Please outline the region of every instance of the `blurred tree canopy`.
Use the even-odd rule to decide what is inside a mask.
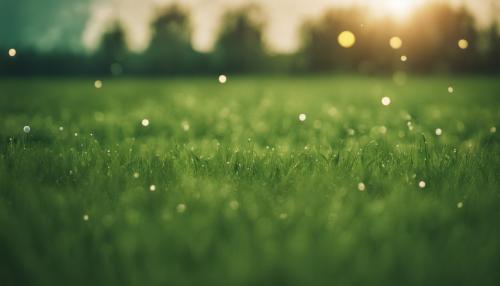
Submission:
[[[177,5],[173,5],[162,10],[153,21],[151,26],[152,30],[152,39],[150,44],[144,55],[144,61],[147,65],[146,71],[153,73],[168,73],[166,74],[193,72],[196,70],[196,66],[200,59],[198,55],[194,50],[191,43],[191,33],[190,18],[188,12],[184,9]]]
[[[500,38],[499,34],[498,23],[494,22],[488,32],[488,44],[489,48],[486,53],[485,62],[487,62],[486,69],[489,72],[500,72]]]
[[[134,53],[128,50],[125,31],[118,22],[103,34],[99,48],[91,55],[74,49],[60,50],[56,49],[48,50],[41,49],[35,43],[18,46],[18,54],[14,57],[0,57],[0,74],[87,74],[94,73],[119,75],[124,74],[191,74],[214,73],[303,72],[323,72],[340,71],[370,73],[390,73],[402,70],[412,72],[500,72],[500,39],[497,22],[487,29],[479,30],[471,13],[462,7],[455,8],[443,3],[434,3],[422,7],[405,23],[396,23],[389,18],[371,18],[368,12],[360,7],[327,10],[319,18],[306,20],[301,30],[301,48],[297,53],[289,55],[273,55],[266,46],[263,35],[266,22],[262,12],[255,4],[226,12],[223,16],[218,37],[212,52],[198,52],[193,48],[191,23],[189,11],[181,6],[173,5],[160,9],[151,24],[152,39],[148,47],[143,53]],[[344,31],[350,31],[356,36],[356,43],[350,48],[340,47],[338,40],[339,34]],[[33,7],[23,10],[15,9],[11,0],[0,4],[16,15],[22,12],[27,16]],[[389,43],[393,36],[402,40],[402,47],[392,48]],[[58,0],[49,0],[49,4],[65,6]],[[11,40],[0,44],[17,44],[13,35]],[[460,39],[466,40],[466,47],[459,48]],[[88,0],[71,0],[80,3]],[[0,33],[7,33],[4,26]],[[0,19],[5,24],[10,20]],[[0,48],[6,51],[10,46]],[[406,56],[405,61],[400,60],[402,56]]]
[[[109,30],[103,34],[100,44],[99,48],[95,55],[95,60],[97,64],[97,68],[100,73],[106,73],[110,72],[113,74],[118,75],[122,73],[122,67],[123,63],[126,59],[128,52],[125,33],[121,25],[117,22],[113,24]]]
[[[231,72],[253,72],[261,70],[265,64],[265,48],[263,40],[263,31],[264,23],[261,11],[256,5],[250,5],[237,10],[227,12],[223,19],[221,31],[215,47],[214,55],[215,63],[220,71]]]
[[[307,21],[302,28],[302,48],[301,53],[305,62],[305,68],[311,71],[318,72],[336,70],[355,70],[361,63],[368,53],[371,53],[372,46],[365,49],[366,44],[365,37],[360,36],[367,34],[362,20],[368,16],[360,9],[354,7],[349,9],[333,9],[326,12],[317,20]],[[338,43],[338,35],[344,31],[349,31],[356,35],[356,41],[354,48],[346,49],[341,47]]]

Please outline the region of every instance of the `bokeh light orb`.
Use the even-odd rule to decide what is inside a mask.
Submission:
[[[16,49],[12,48],[8,50],[8,53],[10,57],[15,57],[17,53]]]
[[[403,42],[401,38],[396,36],[394,37],[392,37],[389,42],[391,48],[396,50],[401,48],[403,44]]]
[[[220,75],[218,78],[219,83],[223,84],[227,82],[227,76],[225,75]]]
[[[466,50],[469,46],[469,42],[465,39],[460,39],[458,42],[458,47],[463,50]]]
[[[150,122],[149,120],[145,118],[145,120],[144,118],[141,122],[142,126],[146,127],[149,126]]]
[[[366,190],[366,186],[363,182],[359,182],[361,183],[358,183],[358,190],[362,192]]]
[[[23,128],[23,132],[27,134],[31,131],[31,130],[30,126],[24,126]]]
[[[103,84],[101,80],[96,80],[94,83],[95,88],[98,89],[102,88]]]
[[[356,42],[356,36],[350,31],[344,31],[340,33],[338,37],[338,42],[341,47],[346,48],[351,48]]]
[[[418,186],[422,189],[424,189],[426,186],[427,185],[425,181],[423,181],[423,180],[419,182]]]
[[[186,211],[187,208],[185,204],[181,203],[177,205],[176,209],[178,213],[182,213]]]
[[[391,99],[388,97],[383,97],[381,100],[382,105],[387,106],[389,106],[391,103]]]
[[[299,121],[303,122],[307,119],[307,115],[303,113],[299,115]]]
[[[402,62],[406,62],[408,59],[406,55],[402,55],[400,58],[400,59]]]

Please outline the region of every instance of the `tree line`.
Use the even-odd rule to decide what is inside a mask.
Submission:
[[[62,51],[41,52],[35,49],[20,50],[15,57],[0,56],[0,75],[29,75],[33,74],[52,75],[70,74],[79,75],[173,75],[227,73],[269,73],[278,72],[297,73],[320,72],[356,72],[369,74],[394,72],[400,70],[415,72],[465,72],[496,73],[500,71],[500,39],[497,22],[485,29],[478,29],[473,15],[465,7],[455,8],[441,3],[423,6],[404,24],[396,24],[390,18],[372,19],[366,11],[358,7],[326,10],[320,17],[306,21],[301,28],[301,45],[297,53],[284,55],[270,53],[263,38],[265,20],[258,6],[248,6],[229,11],[225,15],[213,51],[205,53],[194,50],[192,43],[192,32],[189,12],[181,6],[175,5],[169,6],[160,11],[151,23],[152,37],[148,48],[141,53],[132,53],[126,45],[126,33],[118,22],[103,34],[98,49],[91,54],[73,53]],[[349,30],[355,37],[355,43],[350,49],[339,45],[339,34]],[[391,48],[389,39],[397,37],[397,44]]]

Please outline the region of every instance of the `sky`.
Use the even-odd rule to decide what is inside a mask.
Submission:
[[[0,0],[0,46],[4,44],[17,45],[29,43],[45,49],[63,45],[74,47],[79,45],[87,49],[92,49],[98,45],[101,34],[115,19],[119,19],[127,31],[129,47],[138,52],[148,46],[150,35],[149,29],[151,20],[158,8],[173,3],[179,3],[190,10],[193,32],[193,44],[196,50],[206,51],[211,49],[220,26],[221,17],[227,9],[233,9],[251,3],[255,3],[261,6],[266,20],[265,40],[269,47],[276,52],[293,52],[298,46],[298,29],[305,19],[318,16],[328,8],[356,5],[366,7],[376,16],[389,15],[402,22],[413,10],[427,2],[445,1],[456,5],[466,4],[483,25],[491,20],[493,15],[500,16],[500,0],[42,0]],[[496,3],[497,9],[491,9],[491,3]]]

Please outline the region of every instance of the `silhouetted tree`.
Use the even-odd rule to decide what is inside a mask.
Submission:
[[[177,5],[173,5],[162,10],[155,19],[152,24],[152,39],[150,45],[145,54],[148,70],[154,73],[175,73],[196,72],[196,65],[199,61],[199,57],[192,47],[191,40],[191,31],[189,15],[186,11]]]
[[[111,28],[111,29],[104,33],[101,39],[100,45],[96,54],[95,60],[97,61],[97,67],[99,72],[118,74],[121,73],[122,66],[125,60],[128,53],[128,50],[125,38],[125,33],[123,29],[119,23],[115,23]]]
[[[252,72],[265,69],[265,60],[266,56],[263,38],[263,29],[264,23],[260,9],[255,6],[247,6],[240,9],[228,12],[223,18],[221,31],[215,47],[215,52],[214,52],[216,64],[222,72]]]
[[[488,49],[486,54],[485,65],[488,71],[493,72],[500,72],[500,38],[498,26],[498,22],[494,22],[491,26],[488,32]]]

